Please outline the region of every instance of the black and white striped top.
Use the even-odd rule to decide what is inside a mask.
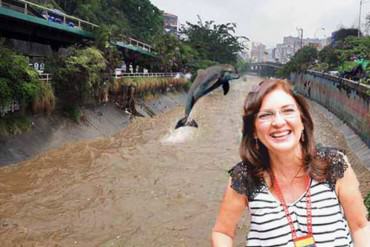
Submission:
[[[343,212],[335,192],[330,187],[328,183],[322,183],[312,180],[311,184],[312,216],[312,225],[314,238],[317,246],[326,246],[330,247],[339,246],[352,246],[352,241],[347,222],[344,217]],[[282,206],[269,191],[266,186],[263,190],[256,194],[255,199],[249,202],[249,210],[251,217],[251,223],[250,230],[247,237],[247,246],[294,246],[290,228]],[[306,203],[306,192],[299,199],[292,203],[288,204],[288,209],[292,218],[298,236],[307,234]]]
[[[247,238],[247,242],[246,246],[289,246],[294,247],[290,227],[282,205],[271,193],[263,180],[252,176],[248,171],[248,165],[241,161],[229,171],[232,181],[231,187],[238,192],[248,197],[248,204],[251,221],[250,229]],[[315,241],[317,247],[353,246],[352,240],[347,222],[335,191],[335,186],[336,180],[342,177],[347,166],[342,152],[333,148],[322,148],[317,153],[318,157],[328,160],[330,165],[328,171],[327,181],[320,183],[312,179],[310,184],[312,215],[312,228]],[[298,237],[307,234],[307,230],[306,191],[294,202],[287,205],[295,228],[297,232]]]

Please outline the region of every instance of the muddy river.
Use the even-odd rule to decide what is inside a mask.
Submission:
[[[241,112],[244,97],[253,84],[260,81],[260,78],[249,76],[246,81],[242,79],[232,82],[229,94],[224,96],[221,90],[217,90],[212,94],[202,98],[195,106],[192,116],[199,124],[199,128],[187,128],[173,129],[177,121],[183,114],[183,108],[179,107],[153,118],[138,118],[124,130],[108,139],[100,139],[69,144],[38,156],[31,160],[11,166],[0,168],[0,246],[209,246],[210,233],[228,177],[226,171],[239,160],[238,152],[241,124]],[[243,244],[247,223],[241,223],[238,232],[238,246]]]

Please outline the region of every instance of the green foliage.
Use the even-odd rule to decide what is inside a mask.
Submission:
[[[184,78],[162,77],[164,78],[154,77],[133,77],[131,78],[127,77],[115,80],[115,85],[114,89],[115,93],[119,92],[122,86],[135,86],[135,94],[139,96],[143,96],[148,93],[152,94],[161,93],[167,92],[168,89],[180,90],[181,89],[186,89],[191,85],[190,81],[189,81]]]
[[[0,107],[6,107],[11,101],[15,100],[19,102],[24,111],[26,109],[38,100],[43,100],[43,95],[45,94],[45,90],[48,90],[39,79],[38,72],[28,65],[28,60],[26,57],[19,55],[12,51],[0,45],[0,58],[1,56],[0,65]],[[49,97],[54,98],[53,93],[49,91]]]
[[[348,72],[350,71],[357,66],[356,62],[352,61],[345,61],[345,62],[341,64],[338,68],[338,71],[341,72]]]
[[[236,23],[214,24],[214,21],[206,21],[204,24],[201,20],[196,24],[192,24],[188,22],[179,30],[185,37],[184,42],[197,51],[198,55],[195,59],[201,61],[213,61],[217,63],[223,63],[236,64],[237,60],[237,54],[244,49],[243,41],[247,39],[247,38],[235,35]]]
[[[6,116],[2,118],[0,118],[0,136],[7,136],[20,134],[26,132],[30,130],[32,126],[31,122],[27,117],[20,115],[16,116]]]
[[[239,72],[239,73],[243,73],[248,71],[250,66],[248,62],[243,59],[243,58],[239,56],[238,59],[236,67]]]
[[[139,1],[133,0],[127,0],[123,1],[119,0],[87,0],[37,0],[38,3],[52,5],[70,15],[76,16],[82,19],[87,20],[100,26],[106,26],[110,28],[112,36],[117,38],[117,37],[123,34],[134,37],[142,41],[151,42],[153,37],[157,34],[162,32],[163,28],[163,19],[161,11],[148,0],[143,0]]]
[[[162,71],[180,71],[187,70],[194,59],[195,56],[197,56],[197,52],[191,47],[180,40],[174,35],[170,34],[163,34],[155,37],[154,41],[153,46],[158,55],[160,62],[161,66],[159,69]]]
[[[337,43],[337,42],[345,40],[347,37],[354,36],[354,37],[358,36],[358,29],[354,28],[341,28],[333,33],[332,37],[333,43]],[[361,32],[360,35],[361,36],[362,36]]]
[[[310,69],[321,72],[327,72],[329,70],[329,66],[328,63],[317,63],[313,65],[310,68]]]
[[[308,69],[311,64],[315,61],[318,55],[318,52],[316,48],[312,46],[306,46],[301,49],[297,51],[297,53],[293,56],[291,60],[280,69],[277,72],[277,76],[280,77],[288,77],[290,73],[295,72],[302,72]]]
[[[368,218],[370,221],[370,191],[365,198],[364,203],[367,209],[368,213]]]
[[[337,51],[339,54],[339,59],[341,63],[345,61],[348,61],[353,60],[353,57],[361,57],[366,59],[370,59],[370,37],[356,37],[350,36],[336,46]]]
[[[11,88],[9,86],[11,83],[8,79],[0,77],[0,107],[4,107],[10,104],[13,99],[13,96]]]
[[[322,49],[319,53],[319,63],[328,63],[328,70],[336,70],[340,72],[348,72],[352,70],[357,64],[356,63],[355,58],[362,58],[366,60],[370,60],[370,37],[356,37],[351,35],[347,36],[333,45],[329,45]],[[365,69],[368,75],[370,71],[370,66],[368,66]],[[367,82],[366,77],[363,81],[366,83]]]
[[[79,123],[81,119],[81,111],[79,107],[75,105],[66,105],[63,109],[65,116],[77,123]]]
[[[85,103],[91,96],[98,96],[100,91],[104,86],[104,82],[103,73],[106,68],[106,61],[103,56],[101,51],[93,47],[83,48],[71,47],[64,51],[64,54],[57,55],[54,59],[54,64],[52,65],[53,81],[57,96],[60,98],[65,105],[71,105],[76,106]]]
[[[124,1],[117,1],[119,4],[117,8],[124,12],[130,24],[130,29],[129,33],[133,36],[142,40],[150,42],[155,35],[163,32],[163,21],[162,12],[158,8],[151,4],[150,0],[143,0],[139,1],[135,0],[128,0]]]
[[[193,81],[197,75],[197,71],[201,69],[206,69],[206,68],[217,64],[217,62],[211,60],[207,60],[206,59],[202,60],[197,60],[190,64],[189,65],[190,71],[192,75],[191,81],[192,80]]]
[[[340,54],[338,51],[331,46],[326,46],[318,53],[318,57],[320,62],[325,63],[328,65],[328,69],[332,69],[336,67],[340,62],[339,58]]]

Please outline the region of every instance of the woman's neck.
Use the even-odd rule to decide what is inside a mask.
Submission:
[[[304,165],[301,148],[298,149],[289,153],[278,154],[276,153],[271,153],[269,154],[270,158],[270,161],[271,169],[274,175],[280,178],[282,178],[287,181],[285,182],[293,181],[295,177],[299,177],[304,170],[304,168],[303,170]]]

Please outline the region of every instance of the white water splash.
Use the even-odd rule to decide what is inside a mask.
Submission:
[[[171,129],[169,134],[166,135],[159,141],[163,144],[168,144],[183,143],[191,139],[194,135],[197,129],[197,128],[186,126],[176,129]]]

